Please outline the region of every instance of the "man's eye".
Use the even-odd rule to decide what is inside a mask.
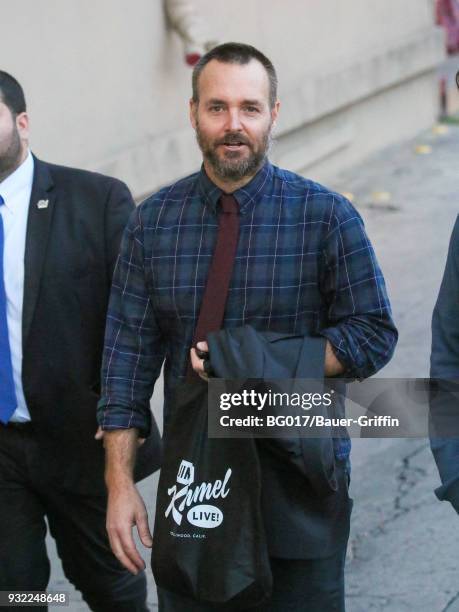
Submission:
[[[250,113],[257,113],[259,112],[257,107],[253,106],[247,106],[245,110]]]
[[[211,112],[219,112],[221,111],[223,107],[219,105],[214,105],[210,107]]]

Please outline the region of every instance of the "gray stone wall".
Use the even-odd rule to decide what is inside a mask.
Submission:
[[[191,69],[184,64],[181,40],[167,25],[162,0],[40,0],[22,0],[20,12],[15,4],[3,0],[1,10],[0,67],[13,73],[25,86],[32,123],[32,147],[39,156],[54,161],[98,170],[123,178],[138,198],[198,168],[200,158],[188,120]],[[329,0],[325,3],[311,0],[195,0],[196,7],[205,17],[210,34],[217,41],[238,40],[256,45],[269,55],[278,69],[282,107],[273,159],[277,163],[320,179],[385,145],[410,136],[434,122],[438,111],[438,87],[435,69],[443,57],[443,32],[434,26],[432,0]]]

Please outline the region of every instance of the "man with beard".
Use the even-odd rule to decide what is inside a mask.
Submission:
[[[390,360],[397,336],[391,317],[384,281],[358,213],[347,200],[320,185],[272,165],[267,158],[271,134],[278,117],[277,80],[273,64],[259,51],[246,44],[226,43],[204,55],[194,69],[190,116],[203,156],[202,170],[152,195],[133,214],[125,232],[111,294],[103,363],[103,390],[98,412],[99,423],[105,432],[106,477],[109,493],[107,524],[112,549],[123,564],[134,573],[145,567],[132,539],[132,525],[137,525],[143,544],[152,545],[144,504],[131,479],[137,436],[148,436],[151,424],[148,406],[154,384],[165,359],[165,421],[173,388],[186,377],[191,358],[192,370],[207,380],[209,363],[202,356],[208,349],[206,341],[196,342],[207,279],[225,267],[225,258],[214,264],[231,217],[238,219],[234,259],[222,327],[252,326],[257,330],[326,337],[325,368],[326,376],[368,377]],[[272,597],[261,610],[344,610],[343,571],[348,529],[350,503],[347,494],[349,439],[336,439],[334,449],[344,505],[343,526],[331,525],[326,533],[314,528],[315,546],[309,547],[311,527],[306,516],[303,524],[290,524],[290,515],[282,516],[284,538],[269,542],[274,588]],[[159,588],[160,610],[207,611],[213,608]]]
[[[18,82],[6,72],[0,71],[0,591],[44,591],[48,585],[50,565],[45,546],[46,517],[67,577],[81,592],[91,609],[99,611],[146,610],[146,583],[144,574],[134,576],[125,569],[111,552],[105,528],[106,493],[103,476],[104,458],[100,431],[96,438],[96,406],[99,395],[99,377],[106,311],[112,274],[122,232],[135,205],[127,187],[118,180],[93,173],[40,162],[29,150],[29,122],[23,90]],[[158,464],[148,442],[139,453],[141,476],[150,473]]]

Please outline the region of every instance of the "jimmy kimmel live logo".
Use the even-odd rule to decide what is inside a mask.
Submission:
[[[216,528],[223,522],[223,513],[218,507],[203,502],[221,498],[226,498],[230,491],[228,485],[232,472],[231,468],[228,468],[223,479],[212,482],[203,482],[198,485],[192,486],[195,479],[195,467],[190,461],[182,460],[180,464],[176,480],[176,484],[168,489],[168,495],[172,497],[170,503],[165,513],[166,518],[171,514],[176,524],[181,526],[184,510],[188,509],[186,517],[189,523],[195,526],[203,528]]]

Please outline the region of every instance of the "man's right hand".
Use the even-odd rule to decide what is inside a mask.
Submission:
[[[152,538],[148,523],[148,516],[144,502],[133,482],[127,482],[124,486],[112,488],[109,492],[108,501],[106,526],[112,551],[124,567],[134,574],[145,569],[145,564],[136,547],[133,536],[132,529],[136,525],[142,545],[151,549],[152,543]]]
[[[145,568],[145,564],[135,545],[132,532],[132,528],[136,525],[141,541],[145,547],[152,548],[152,538],[148,524],[148,517],[145,505],[134,483],[133,476],[136,450],[138,445],[138,429],[129,428],[104,432],[104,443],[106,454],[106,463],[105,476],[108,492],[108,500],[106,526],[112,551],[121,563],[132,573],[136,574]]]

